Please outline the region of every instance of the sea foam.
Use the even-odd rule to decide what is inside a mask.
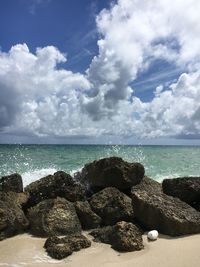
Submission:
[[[48,175],[53,174],[57,171],[55,168],[46,168],[42,169],[38,169],[26,172],[22,174],[23,183],[24,187],[33,182],[43,177]]]

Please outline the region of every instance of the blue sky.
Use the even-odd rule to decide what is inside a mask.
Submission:
[[[0,45],[1,49],[0,60],[0,142],[41,143],[127,143],[162,144],[199,144],[200,130],[199,116],[200,108],[197,100],[199,96],[199,77],[198,73],[199,53],[197,48],[200,43],[197,24],[199,5],[197,0],[183,1],[182,6],[179,0],[175,0],[173,7],[168,8],[168,2],[164,0],[162,4],[157,1],[150,1],[122,0],[118,1],[100,0],[1,0],[0,5]],[[182,21],[181,31],[177,22],[179,15]],[[188,11],[187,4],[193,7]]]
[[[109,5],[109,0],[83,0],[85,1],[77,0],[29,0],[3,0],[0,4],[0,14],[1,22],[0,27],[1,47],[3,51],[9,51],[14,44],[23,43],[27,44],[31,52],[35,52],[36,47],[44,47],[48,45],[56,46],[59,50],[69,55],[68,62],[66,66],[75,71],[79,71],[83,72],[89,65],[93,56],[97,53],[98,49],[96,44],[97,40],[97,35],[95,21],[95,17],[98,12]]]

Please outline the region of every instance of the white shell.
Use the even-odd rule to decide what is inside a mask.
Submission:
[[[151,230],[153,231],[149,231],[147,235],[148,239],[152,240],[156,240],[158,237],[158,231],[156,230]]]

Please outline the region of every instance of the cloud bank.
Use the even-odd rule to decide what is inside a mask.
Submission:
[[[186,1],[174,0],[171,6],[167,0],[120,0],[108,9],[102,10],[95,20],[99,34],[99,39],[97,44],[99,48],[99,54],[94,57],[89,67],[84,74],[72,72],[61,68],[60,63],[67,61],[66,56],[55,47],[51,46],[36,49],[36,53],[31,53],[26,44],[14,45],[8,53],[0,52],[0,132],[6,134],[21,134],[29,136],[74,137],[120,136],[124,138],[129,137],[151,138],[162,137],[193,138],[200,138],[200,40],[200,26],[199,22],[200,4],[199,0],[190,0]],[[139,75],[148,70],[155,60],[163,60],[173,64],[182,70],[182,74],[174,83],[166,85],[162,84],[155,89],[153,99],[149,102],[145,102],[134,95],[134,89],[130,85]]]

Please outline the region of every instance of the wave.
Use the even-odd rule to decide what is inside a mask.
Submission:
[[[24,187],[33,182],[43,177],[48,175],[53,174],[58,170],[54,168],[44,168],[42,169],[31,170],[22,174],[23,183]]]
[[[171,173],[169,174],[158,174],[153,177],[150,176],[151,178],[161,183],[163,183],[161,182],[165,179],[171,179],[185,177],[194,177],[198,176],[197,174],[193,174],[187,175],[180,173],[175,173],[171,174]]]
[[[58,171],[57,169],[53,168],[45,168],[41,169],[37,169],[28,171],[23,173],[22,175],[23,183],[24,187],[33,182],[40,179],[41,178],[46,176],[49,175],[53,174]],[[75,174],[81,171],[83,167],[82,167],[75,169],[68,172],[74,179]]]

